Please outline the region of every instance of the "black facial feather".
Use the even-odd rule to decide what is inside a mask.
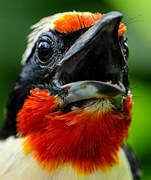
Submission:
[[[49,89],[53,95],[53,92],[55,95],[55,92],[51,86],[49,85],[54,74],[56,69],[56,65],[65,53],[74,42],[85,30],[83,30],[73,33],[69,35],[64,35],[53,30],[46,33],[42,34],[41,35],[38,39],[28,59],[26,64],[23,68],[14,86],[14,87],[9,96],[6,109],[6,115],[3,126],[0,132],[0,139],[4,139],[12,135],[16,137],[16,116],[18,112],[21,108],[23,104],[25,99],[27,98],[29,94],[31,89],[36,88],[45,89]],[[39,56],[38,47],[40,42],[45,41],[46,41],[46,39],[50,41],[52,54],[50,58],[44,64],[41,60]]]
[[[27,60],[25,65],[22,70],[19,76],[9,97],[6,109],[6,117],[1,131],[0,132],[0,138],[4,139],[12,135],[16,136],[16,116],[18,112],[21,108],[25,99],[29,96],[30,90],[34,88],[47,89],[53,94],[59,93],[53,86],[52,82],[58,67],[57,65],[61,60],[69,49],[80,36],[88,30],[88,28],[86,28],[70,34],[63,34],[58,32],[54,30],[50,30],[49,32],[44,33],[40,35],[32,50],[30,55]],[[119,74],[120,76],[110,74],[105,70],[108,70],[108,66],[107,61],[109,64],[108,58],[109,58],[106,54],[106,49],[99,54],[100,49],[97,43],[87,54],[86,56],[82,57],[83,59],[78,65],[78,66],[70,76],[68,73],[64,72],[61,74],[61,78],[60,80],[62,84],[78,81],[85,80],[95,80],[102,81],[106,82],[111,80],[116,83],[116,82],[119,77],[128,92],[128,85],[129,87],[128,78],[128,70],[127,65],[124,65],[122,74]],[[103,47],[103,44],[106,44],[106,39],[101,38],[103,39],[99,41],[101,47]],[[124,43],[123,39],[121,42],[121,48],[125,47],[122,43]],[[72,66],[72,59],[71,64]]]

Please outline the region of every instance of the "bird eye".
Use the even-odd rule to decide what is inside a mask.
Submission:
[[[127,42],[128,39],[126,37],[122,36],[120,38],[120,42],[123,52],[123,53],[125,57],[125,59],[127,59],[129,55],[129,50]]]
[[[48,62],[49,60],[53,54],[53,50],[52,50],[50,42],[44,41],[40,41],[38,45],[38,55],[40,60],[44,63]]]
[[[124,42],[123,45],[123,52],[125,56],[126,60],[127,59],[129,54],[129,50],[128,47],[127,42]]]

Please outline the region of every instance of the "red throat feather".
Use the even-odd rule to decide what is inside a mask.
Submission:
[[[104,15],[105,14],[97,13],[78,13],[74,12],[76,13],[68,13],[63,15],[53,22],[55,30],[56,30],[62,33],[67,34],[77,31],[84,28],[88,28],[94,24],[97,20],[101,19]],[[120,23],[119,29],[118,33],[120,37],[122,35],[126,32],[126,26],[124,24]]]
[[[132,102],[131,95],[128,96],[124,103],[123,108],[123,113],[118,112],[113,110],[106,112],[96,111],[98,110],[89,111],[85,108],[79,108],[67,113],[60,112],[62,111],[57,111],[60,101],[55,97],[50,95],[47,90],[35,89],[31,91],[31,94],[25,102],[17,117],[18,125],[18,130],[21,136],[26,138],[24,145],[25,150],[30,150],[33,154],[34,158],[41,164],[46,167],[51,171],[56,169],[64,165],[69,165],[76,169],[79,172],[86,174],[90,174],[99,169],[104,170],[113,166],[117,164],[119,160],[118,157],[118,152],[123,142],[124,138],[126,138],[128,134],[128,131],[131,120],[131,116]]]

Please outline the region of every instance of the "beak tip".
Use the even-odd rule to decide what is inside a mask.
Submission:
[[[123,18],[123,14],[117,11],[113,11],[111,12],[110,12],[104,15],[101,19],[96,22],[96,23],[100,24],[100,23],[104,24],[108,24],[116,22],[115,23],[115,24],[119,23],[118,24],[120,23],[122,18]]]
[[[110,16],[111,19],[120,19],[121,20],[123,16],[124,15],[120,12],[116,11],[112,11],[112,12],[107,13],[107,16]]]

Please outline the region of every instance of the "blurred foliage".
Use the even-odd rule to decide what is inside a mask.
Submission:
[[[134,97],[134,101],[133,120],[128,141],[138,158],[141,167],[143,171],[143,176],[142,180],[151,180],[151,145],[150,141],[151,137],[151,119],[150,113],[151,99],[150,95],[151,89],[151,57],[150,53],[151,45],[151,37],[150,35],[151,23],[148,22],[151,18],[151,13],[150,9],[151,5],[151,0],[127,0],[123,1],[119,0],[92,0],[83,1],[79,0],[74,1],[66,0],[59,1],[53,0],[38,1],[30,0],[23,0],[25,1],[15,0],[11,1],[7,0],[0,0],[0,35],[1,33],[0,42],[0,116],[2,121],[4,114],[4,109],[9,93],[18,74],[21,68],[20,63],[21,57],[26,45],[26,35],[30,33],[29,27],[43,17],[51,15],[58,12],[70,11],[74,10],[79,11],[83,11],[100,12],[105,13],[111,11],[121,11],[124,15],[123,22],[128,26],[128,30],[127,34],[130,51],[129,63],[130,69],[131,86]]]

